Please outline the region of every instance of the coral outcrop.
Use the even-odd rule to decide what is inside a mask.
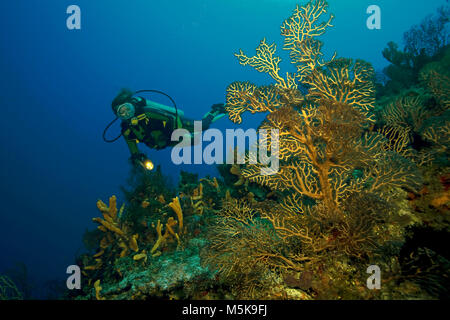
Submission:
[[[269,113],[260,128],[270,131],[276,129],[279,134],[279,150],[273,150],[280,157],[280,169],[268,175],[261,175],[261,165],[247,165],[240,169],[242,177],[277,191],[277,202],[267,200],[251,205],[230,200],[221,212],[216,228],[212,228],[210,236],[211,245],[204,259],[212,265],[217,264],[224,279],[240,288],[258,288],[258,290],[242,290],[234,292],[240,297],[251,298],[276,297],[276,292],[265,291],[260,288],[275,288],[277,275],[284,274],[287,278],[304,279],[307,274],[312,277],[310,289],[314,297],[372,297],[376,293],[360,292],[350,286],[354,273],[368,263],[386,264],[389,259],[388,251],[397,253],[404,238],[404,228],[395,222],[404,214],[394,202],[405,196],[401,188],[415,192],[422,186],[422,178],[415,162],[406,157],[406,146],[398,136],[374,130],[375,116],[375,92],[373,67],[365,62],[333,57],[329,60],[323,60],[322,44],[318,39],[331,25],[332,16],[324,17],[327,10],[327,2],[318,0],[297,8],[281,27],[281,33],[285,38],[284,49],[289,50],[291,60],[298,72],[281,77],[275,43],[270,45],[264,39],[257,48],[255,56],[249,57],[241,51],[236,55],[241,65],[247,65],[267,74],[275,81],[271,85],[259,87],[247,82],[234,82],[227,88],[227,109],[233,122],[241,123],[244,111]]]
[[[410,299],[447,297],[449,256],[433,241],[449,231],[448,104],[448,55],[444,55],[425,61],[406,55],[392,42],[383,54],[394,64],[389,71],[410,70],[405,76],[414,78],[396,88],[394,79],[388,84],[375,83],[375,72],[368,62],[324,55],[320,38],[332,26],[333,16],[328,14],[328,3],[323,0],[312,0],[302,6],[298,5],[281,26],[281,34],[295,72],[282,72],[276,45],[263,38],[252,57],[241,50],[236,54],[239,63],[268,75],[271,82],[262,86],[243,81],[234,81],[226,90],[226,109],[231,121],[242,124],[244,112],[267,114],[258,128],[278,133],[278,142],[271,136],[263,138],[269,152],[279,158],[279,168],[262,175],[263,164],[259,164],[251,153],[246,155],[246,163],[217,166],[221,177],[206,177],[199,180],[198,175],[182,171],[177,188],[169,185],[159,169],[152,173],[132,175],[131,190],[124,189],[125,205],[118,211],[116,197],[110,197],[108,205],[99,200],[97,206],[103,216],[92,219],[99,225],[97,230],[86,233],[85,242],[88,252],[77,259],[85,275],[83,288],[76,299]],[[368,265],[378,265],[383,271],[381,290],[367,290],[366,282]]]

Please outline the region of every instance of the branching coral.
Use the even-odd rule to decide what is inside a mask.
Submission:
[[[321,53],[322,43],[314,38],[324,35],[327,28],[332,26],[331,23],[333,19],[332,14],[326,21],[321,21],[322,15],[326,12],[328,5],[325,0],[319,0],[309,3],[304,6],[298,6],[291,17],[285,20],[281,28],[281,34],[285,37],[284,44],[284,49],[289,50],[292,61],[297,67],[297,73],[287,73],[284,78],[279,75],[281,58],[275,55],[276,51],[276,44],[268,45],[264,38],[256,50],[256,55],[252,57],[246,56],[241,49],[236,55],[239,61],[242,65],[250,65],[258,71],[269,74],[275,81],[277,87],[287,89],[291,88],[296,89],[298,88],[297,80],[301,81],[314,70],[318,67],[324,66],[327,63],[321,60],[322,52]]]
[[[387,199],[395,188],[417,188],[421,183],[414,164],[397,153],[389,150],[389,140],[376,133],[364,133],[363,127],[367,118],[365,114],[353,106],[328,100],[316,105],[305,105],[299,112],[288,106],[283,106],[268,115],[261,128],[269,129],[274,128],[279,130],[280,136],[279,146],[280,168],[277,174],[261,176],[259,164],[245,166],[242,170],[242,175],[251,181],[267,186],[284,194],[280,204],[274,203],[253,207],[261,218],[269,222],[276,234],[271,239],[273,246],[260,246],[255,242],[252,247],[258,247],[258,253],[253,259],[278,270],[303,271],[309,269],[312,263],[318,263],[330,254],[360,257],[366,256],[387,240],[380,236],[380,227],[385,221],[376,218],[377,208],[382,196]],[[246,236],[241,215],[243,207],[234,206],[235,221],[226,219],[229,228],[241,234],[237,237],[241,242]],[[228,238],[227,250],[240,250],[238,244],[231,245],[232,238]],[[230,216],[230,210],[226,206],[221,215]],[[355,198],[355,194],[367,194],[367,197],[360,197],[348,205]]]
[[[243,299],[267,298],[265,294],[266,280],[261,277],[267,268],[268,263],[273,266],[278,264],[277,259],[285,259],[283,255],[283,244],[269,225],[257,217],[258,211],[246,202],[230,198],[224,204],[224,210],[219,212],[220,216],[210,228],[209,233],[210,244],[203,254],[204,261],[218,271],[228,281],[234,284],[232,290],[233,294],[238,298]]]
[[[436,13],[432,15],[429,15],[418,25],[413,26],[409,31],[404,34],[405,50],[407,53],[413,56],[418,56],[423,55],[432,56],[439,52],[439,50],[449,44],[449,31],[448,27],[450,11],[450,8],[447,4],[438,8]]]
[[[450,106],[450,78],[444,74],[439,73],[435,70],[424,70],[420,75],[421,80],[425,82],[429,89],[436,98],[444,110],[448,109]]]
[[[288,72],[285,77],[281,77],[279,64],[282,59],[276,55],[276,44],[268,45],[264,38],[256,50],[256,55],[252,57],[245,55],[242,50],[236,55],[241,65],[249,65],[258,71],[269,74],[275,81],[275,86],[258,87],[248,82],[234,82],[227,89],[227,103],[226,108],[232,121],[240,123],[242,113],[247,110],[253,113],[258,112],[272,111],[284,104],[282,99],[288,95],[295,97],[288,100],[298,104],[304,100],[298,89],[299,81],[305,81],[315,69],[328,65],[321,58],[322,43],[315,39],[325,33],[326,29],[331,26],[332,15],[325,21],[321,21],[321,17],[326,11],[328,4],[323,0],[310,1],[306,6],[298,6],[291,17],[284,22],[281,28],[281,34],[285,37],[284,48],[290,51],[291,62],[296,66],[297,72],[292,74]]]
[[[324,64],[318,61],[319,54],[309,55],[311,60],[309,72],[300,72],[301,77],[309,89],[304,102],[300,92],[280,81],[274,74],[278,74],[278,69],[260,68],[261,44],[257,55],[252,59],[244,59],[242,54],[237,55],[241,64],[249,64],[259,71],[269,73],[278,83],[274,86],[258,88],[248,83],[233,83],[228,89],[227,101],[231,119],[236,122],[241,122],[240,114],[245,110],[253,112],[270,112],[261,128],[266,129],[279,129],[280,143],[279,157],[282,162],[278,174],[261,176],[258,165],[251,165],[242,171],[244,177],[281,191],[290,189],[294,194],[305,196],[318,201],[323,201],[330,206],[336,206],[352,192],[359,191],[369,183],[372,191],[381,191],[381,186],[413,186],[414,174],[408,165],[404,171],[384,165],[388,156],[386,152],[388,142],[375,134],[362,134],[366,122],[370,121],[369,111],[373,108],[374,100],[373,69],[369,64],[359,61],[353,64],[350,59],[338,59]],[[295,10],[293,16],[286,20],[282,27],[282,33],[285,37],[285,48],[291,51],[291,58],[307,55],[309,51],[300,51],[296,50],[299,41],[311,45],[315,38],[323,34],[330,25],[331,19],[316,25],[328,7],[325,1],[317,0]],[[354,170],[361,170],[363,174],[358,180],[352,177]],[[273,57],[274,47],[270,47],[271,53],[265,61]],[[276,61],[266,66],[278,66]],[[394,174],[393,170],[400,170],[400,174]],[[299,64],[298,60],[293,59],[293,64]],[[301,103],[301,111],[296,109]],[[298,94],[285,94],[293,91]],[[271,92],[263,95],[259,92]]]
[[[226,108],[230,118],[233,122],[242,123],[241,114],[246,111],[250,111],[251,113],[271,111],[272,112],[282,105],[281,99],[279,93],[280,91],[274,86],[257,87],[257,86],[248,82],[234,82],[227,87],[227,104]]]
[[[394,239],[400,239],[382,222],[387,221],[391,207],[374,195],[365,193],[352,195],[341,206],[342,215],[336,215],[332,218],[328,207],[318,204],[306,214],[296,214],[275,202],[267,201],[251,204],[243,200],[229,198],[209,235],[211,243],[204,255],[206,262],[218,269],[226,281],[233,283],[234,293],[237,298],[267,298],[275,284],[270,282],[280,273],[296,273],[305,274],[312,272],[314,290],[322,294],[334,285],[322,283],[326,279],[345,279],[343,272],[348,272],[345,267],[336,270],[334,264],[346,257],[366,257]]]
[[[420,95],[410,95],[398,98],[384,107],[381,115],[383,119],[386,123],[386,125],[393,127],[402,127],[406,131],[408,135],[411,134],[412,129],[416,131],[421,127],[423,119],[428,115],[428,112],[424,105],[424,104]]]
[[[299,215],[282,209],[275,205],[273,210],[262,207],[260,213],[262,217],[270,221],[274,227],[279,237],[285,241],[285,245],[294,246],[285,256],[287,263],[283,263],[280,267],[295,270],[303,270],[308,267],[308,262],[317,262],[331,252],[336,256],[342,255],[360,257],[371,253],[385,242],[391,240],[390,236],[386,234],[380,236],[379,232],[387,227],[381,223],[387,219],[390,208],[387,203],[371,193],[363,192],[364,193],[353,194],[343,202],[339,209],[333,209],[340,212],[329,212],[333,210],[322,203],[311,208],[307,214]],[[297,253],[295,248],[300,242],[301,254]]]
[[[379,130],[380,134],[384,135],[390,142],[388,149],[413,160],[419,164],[424,164],[423,158],[422,154],[415,154],[410,146],[415,142],[414,137],[418,135],[423,125],[425,120],[435,115],[436,111],[426,107],[422,96],[418,94],[401,96],[392,101],[384,107],[381,113],[381,119],[384,123],[384,127]]]
[[[279,74],[280,69],[279,65],[281,58],[274,55],[276,51],[276,44],[269,45],[266,43],[266,39],[263,39],[259,45],[256,50],[256,55],[252,57],[248,57],[244,54],[242,50],[236,55],[242,65],[249,65],[255,68],[257,71],[267,73],[275,80],[278,86],[283,87],[289,87],[284,78],[282,78]]]
[[[8,276],[4,275],[0,275],[0,300],[21,300],[23,299],[23,295],[17,287],[16,285]]]
[[[267,175],[261,175],[262,164],[249,164],[239,168],[241,177],[279,192],[280,202],[267,201],[247,204],[229,199],[220,214],[218,225],[210,238],[212,243],[206,259],[212,263],[216,262],[224,274],[240,273],[249,277],[244,281],[251,282],[251,272],[246,268],[286,271],[302,272],[317,264],[326,269],[326,261],[343,261],[349,257],[368,258],[382,246],[396,237],[386,230],[386,202],[398,188],[416,189],[422,182],[413,163],[391,148],[393,141],[382,134],[368,131],[372,121],[374,102],[373,69],[367,62],[333,58],[324,63],[321,51],[322,45],[316,38],[324,33],[331,24],[332,16],[322,21],[321,17],[326,13],[327,3],[321,0],[313,0],[302,7],[298,7],[282,26],[282,34],[285,38],[285,49],[289,50],[292,63],[297,66],[297,73],[280,77],[279,58],[275,56],[276,45],[267,45],[265,39],[261,42],[254,57],[248,57],[241,51],[237,56],[240,63],[269,74],[276,81],[273,85],[258,87],[247,82],[235,82],[227,88],[227,110],[232,121],[240,123],[242,112],[268,112],[267,116],[260,129],[277,130],[279,134],[279,170]],[[260,142],[267,143],[269,151],[273,151],[271,137],[266,137]],[[397,149],[403,147],[401,140]]]
[[[441,150],[446,151],[448,150],[450,143],[450,121],[445,121],[443,125],[441,126],[435,126],[437,127],[430,126],[425,129],[423,133],[423,137],[427,140],[433,143],[441,149]]]
[[[338,206],[350,193],[369,188],[372,191],[383,192],[391,186],[414,187],[416,178],[413,165],[404,160],[401,166],[390,166],[385,164],[401,156],[385,150],[388,141],[376,133],[362,135],[365,115],[349,105],[324,101],[321,105],[304,107],[300,113],[288,107],[283,107],[269,115],[261,128],[278,128],[280,135],[280,171],[276,174],[265,176],[259,175],[260,165],[249,165],[242,171],[244,176],[251,180],[281,191],[289,190],[295,194],[305,196],[318,201],[323,201],[330,206]],[[361,177],[354,178],[355,169],[361,171]],[[302,207],[300,202],[296,207]]]
[[[445,100],[450,94],[450,90],[445,91],[443,87],[434,87],[429,84],[438,81],[435,71],[430,68],[426,68],[422,73],[425,83],[428,83],[430,91],[435,98],[435,102],[429,99],[431,96],[422,92],[414,92],[395,98],[391,102],[384,106],[380,114],[380,119],[384,125],[377,131],[383,135],[390,141],[388,149],[414,161],[420,166],[432,164],[436,155],[436,151],[445,151],[449,142],[449,128],[448,113],[444,110],[448,109],[448,104]],[[419,150],[417,153],[412,147],[419,146]],[[431,142],[431,146],[423,143],[423,141]],[[426,78],[427,73],[430,78]],[[444,86],[447,84],[440,84]]]
[[[227,109],[232,121],[240,123],[242,113],[247,110],[251,112],[270,112],[261,129],[278,129],[280,134],[280,149],[279,156],[282,162],[279,174],[260,176],[259,165],[249,166],[242,171],[244,177],[254,181],[281,191],[288,189],[299,195],[336,205],[350,193],[360,190],[374,174],[389,178],[382,183],[387,186],[392,178],[392,185],[408,186],[411,179],[399,179],[400,175],[387,174],[384,164],[384,153],[388,142],[376,137],[362,136],[363,126],[371,120],[371,110],[374,105],[373,67],[362,61],[353,62],[349,59],[333,59],[325,64],[319,59],[322,55],[316,38],[324,33],[331,24],[332,16],[321,23],[321,16],[326,13],[327,5],[325,1],[317,0],[295,10],[293,15],[285,21],[281,29],[285,40],[285,49],[290,50],[292,63],[298,67],[297,75],[287,75],[285,79],[280,79],[278,66],[280,59],[275,56],[275,45],[267,46],[264,39],[257,49],[257,55],[250,59],[241,52],[237,56],[241,64],[249,65],[261,72],[266,72],[276,81],[275,85],[259,87],[246,82],[242,83],[236,82],[230,85],[227,91]],[[364,177],[358,181],[352,178],[352,171],[359,168],[364,171]],[[309,89],[304,98],[297,88],[296,80],[302,80],[301,84]],[[375,167],[375,173],[369,172]]]
[[[370,111],[374,106],[375,99],[374,95],[375,89],[373,82],[374,72],[373,68],[369,63],[359,60],[353,63],[351,59],[345,59],[341,58],[328,63],[325,68],[314,70],[304,81],[310,88],[307,97],[315,101],[330,100],[348,104],[357,107],[363,111]]]

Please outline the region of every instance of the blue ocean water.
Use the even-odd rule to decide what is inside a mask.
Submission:
[[[239,65],[233,54],[241,48],[251,55],[262,38],[278,43],[285,67],[289,68],[286,52],[281,51],[282,39],[278,28],[299,1],[287,0],[200,0],[182,1],[124,0],[108,1],[104,0],[42,1],[15,0],[0,2],[0,82],[1,177],[0,250],[0,272],[20,260],[27,265],[30,277],[37,283],[56,278],[64,278],[66,267],[73,263],[77,250],[82,246],[81,239],[84,229],[93,227],[90,219],[98,214],[95,205],[98,198],[105,200],[112,194],[120,195],[120,186],[125,184],[129,174],[128,151],[123,140],[112,144],[104,143],[101,136],[104,128],[114,117],[110,107],[111,101],[121,88],[161,90],[171,95],[186,115],[199,120],[213,103],[224,102],[226,86],[236,80],[248,80],[259,84],[270,83],[268,76]],[[382,0],[330,0],[330,9],[336,16],[333,27],[323,38],[326,52],[330,54],[336,50],[339,56],[366,59],[380,71],[387,63],[380,53],[389,41],[401,42],[403,33],[447,1],[441,0],[420,1]],[[216,174],[216,168],[207,165],[176,166],[170,162],[170,149],[157,152],[141,147],[151,159],[176,181],[180,168],[201,174]],[[368,30],[366,26],[366,7],[375,3],[382,9],[382,30]],[[66,8],[74,3],[81,8],[82,30],[68,30],[66,26]],[[246,116],[242,128],[256,127],[262,118]],[[238,127],[224,118],[213,126],[220,129]],[[112,136],[120,130],[117,124],[111,130]],[[170,103],[162,97],[153,97],[159,102]]]

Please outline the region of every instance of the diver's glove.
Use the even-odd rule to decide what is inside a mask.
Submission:
[[[151,160],[149,160],[145,154],[141,153],[135,153],[137,154],[133,154],[130,159],[132,163],[135,167],[140,167],[146,170],[147,170],[151,171],[154,167],[154,165]]]

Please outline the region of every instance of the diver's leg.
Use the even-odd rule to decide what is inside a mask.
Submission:
[[[203,129],[203,125],[200,130],[200,128],[196,128],[194,121],[190,119],[184,117],[180,117],[181,127],[177,129],[181,129],[185,131],[181,135],[177,134],[175,140],[171,140],[171,146],[186,147],[191,147],[197,145],[201,141],[201,137]],[[172,134],[173,137],[173,131]],[[199,138],[200,135],[200,140]]]
[[[196,120],[196,121],[189,119],[185,118],[181,118],[182,128],[187,130],[192,133],[195,133],[195,129],[194,122],[201,121],[201,127],[202,131],[208,129],[214,120],[215,116],[210,114],[209,112],[201,119],[203,120]]]
[[[220,103],[221,104],[215,104],[211,106],[211,110],[206,114],[204,116],[202,119],[202,125],[204,130],[208,129],[212,123],[216,121],[222,117],[226,114],[226,112],[224,104]]]
[[[201,123],[201,129],[196,129],[195,122],[197,122],[182,116],[179,118],[181,123],[181,128],[186,130],[190,133],[190,137],[191,145],[197,145],[199,140],[198,136],[203,134],[203,131],[208,129],[212,123],[224,116],[226,111],[225,112],[224,104],[216,104],[211,107],[211,111],[210,111],[202,118]],[[172,142],[172,146],[178,143],[176,142]]]

